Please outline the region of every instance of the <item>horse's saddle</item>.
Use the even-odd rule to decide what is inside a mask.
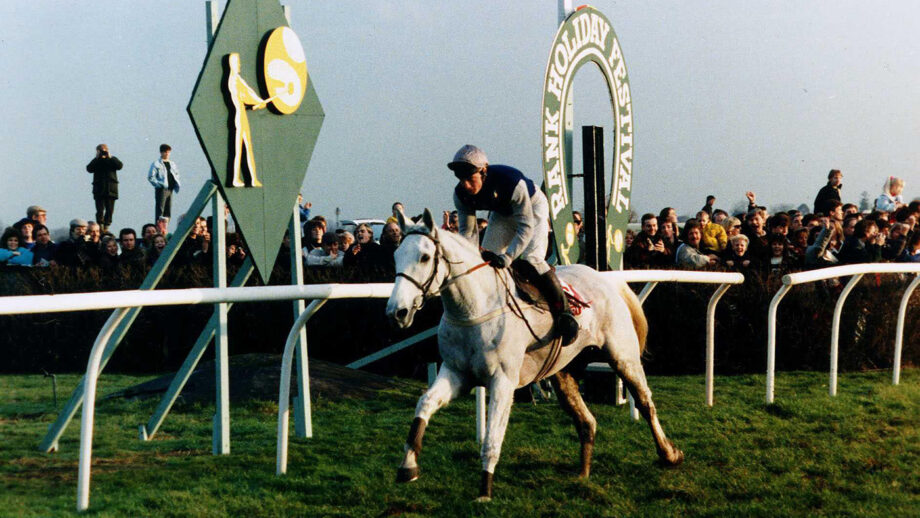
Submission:
[[[517,296],[525,302],[545,310],[549,310],[549,306],[544,295],[538,288],[539,283],[537,279],[539,275],[532,265],[526,261],[518,259],[512,262],[510,271],[515,284]],[[584,300],[571,285],[560,279],[560,283],[568,301],[572,314],[576,315],[580,314],[583,308],[590,307],[590,303]]]

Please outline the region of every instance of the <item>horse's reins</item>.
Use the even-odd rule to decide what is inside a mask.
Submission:
[[[519,318],[523,320],[528,330],[541,347],[547,343],[539,337],[533,329],[518,303],[516,297],[514,297],[509,286],[503,276],[499,275],[500,280],[504,286],[509,301],[508,304],[512,313]],[[540,370],[534,379],[538,381],[542,379],[548,374],[552,367],[557,362],[562,350],[562,336],[550,340],[550,349],[544,362]]]

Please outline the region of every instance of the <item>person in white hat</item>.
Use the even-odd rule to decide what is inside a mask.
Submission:
[[[459,180],[454,192],[454,201],[459,217],[459,233],[475,244],[479,243],[476,210],[490,210],[488,224],[482,242],[482,258],[495,268],[508,268],[514,260],[522,260],[521,266],[533,270],[529,276],[548,302],[555,323],[554,332],[556,337],[562,337],[564,346],[570,344],[577,334],[578,324],[570,311],[568,303],[553,269],[545,261],[548,246],[549,216],[547,198],[520,170],[504,165],[490,165],[484,152],[476,146],[466,145],[459,149],[448,166]]]

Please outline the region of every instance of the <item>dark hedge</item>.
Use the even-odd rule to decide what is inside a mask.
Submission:
[[[80,312],[0,317],[0,372],[82,372],[95,336],[111,312],[107,311]],[[649,374],[703,373],[705,357],[705,311],[714,286],[661,283],[645,303],[650,329],[645,361]],[[308,324],[309,357],[345,364],[437,324],[441,310],[439,300],[429,301],[410,331],[391,330],[384,314],[385,300],[330,300]],[[906,282],[896,275],[868,275],[851,294],[843,311],[839,365],[842,371],[891,368],[898,306]],[[178,369],[213,310],[209,305],[144,308],[109,364],[108,372],[143,373],[171,371]],[[718,305],[716,317],[716,372],[720,374],[764,372],[766,361],[766,317],[768,304],[779,285],[779,279],[749,276],[745,284],[731,288]],[[839,288],[816,283],[794,287],[778,310],[777,370],[827,370],[829,362],[830,324]],[[143,272],[127,272],[109,276],[98,269],[36,268],[0,268],[0,295],[24,295],[133,289],[141,284]],[[230,311],[230,355],[249,353],[280,353],[293,319],[292,302],[234,304]],[[423,377],[426,363],[437,359],[435,339],[430,340],[369,366],[369,370],[388,375]],[[392,272],[306,269],[305,283],[347,282],[392,282]],[[159,288],[210,287],[211,269],[198,265],[173,266],[161,282]],[[920,325],[915,317],[920,293],[911,299],[904,339],[903,366],[920,364]],[[284,284],[290,273],[277,267],[269,283]],[[247,285],[261,284],[252,278]]]

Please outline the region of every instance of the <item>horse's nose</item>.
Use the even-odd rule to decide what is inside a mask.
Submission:
[[[402,321],[408,316],[408,309],[404,308],[403,308],[396,311],[395,315],[397,319],[397,320]]]

